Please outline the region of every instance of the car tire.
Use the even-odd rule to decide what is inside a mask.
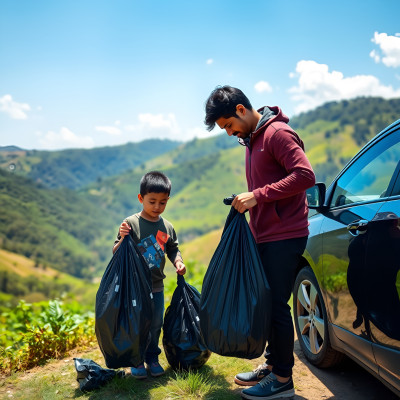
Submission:
[[[294,283],[293,298],[294,323],[299,343],[303,353],[309,362],[318,367],[325,368],[338,364],[343,358],[343,354],[337,351],[331,347],[329,338],[328,321],[327,314],[325,306],[318,283],[312,270],[310,267],[304,267],[299,272]]]

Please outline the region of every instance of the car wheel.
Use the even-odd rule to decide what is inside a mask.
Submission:
[[[343,354],[333,349],[330,344],[326,308],[315,275],[310,267],[305,267],[300,270],[295,281],[293,293],[293,301],[294,319],[297,335],[302,351],[307,359],[314,365],[323,368],[333,366],[342,360]]]

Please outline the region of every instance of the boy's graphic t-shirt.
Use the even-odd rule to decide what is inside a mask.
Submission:
[[[164,246],[169,237],[169,235],[159,230],[156,237],[152,234],[146,238],[142,239],[138,244],[139,249],[141,253],[145,259],[150,269],[156,268],[160,268],[161,262],[165,255],[164,250]],[[159,239],[161,238],[165,239],[164,242]]]
[[[153,292],[163,291],[163,280],[165,277],[164,271],[165,263],[165,254],[173,264],[176,259],[182,259],[179,249],[177,236],[171,223],[162,217],[156,222],[149,221],[141,217],[139,213],[126,218],[125,221],[130,225],[132,238],[138,246],[140,251],[151,271],[152,277]],[[120,240],[119,234],[114,244]]]

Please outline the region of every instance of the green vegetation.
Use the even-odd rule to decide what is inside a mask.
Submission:
[[[14,152],[12,147],[0,148],[0,167],[7,169],[13,168],[14,173],[29,177],[34,181],[43,183],[46,187],[55,188],[65,187],[72,189],[77,189],[95,181],[101,181],[105,177],[114,176],[140,165],[144,160],[156,157],[177,147],[181,143],[169,140],[150,139],[139,143],[130,143],[120,146],[96,148],[87,150],[81,149],[74,149],[58,151],[18,150]]]
[[[227,213],[227,207],[222,204],[222,199],[231,194],[247,190],[244,173],[244,148],[226,135],[222,134],[208,139],[196,139],[184,144],[175,142],[155,140],[113,148],[106,148],[87,150],[67,150],[60,152],[27,152],[10,148],[0,150],[0,165],[7,166],[12,158],[15,165],[23,165],[11,172],[0,169],[0,203],[3,211],[0,216],[0,247],[24,255],[37,264],[58,269],[78,277],[92,278],[101,276],[111,256],[111,247],[119,224],[126,217],[140,210],[137,194],[141,175],[151,169],[161,169],[170,176],[173,184],[171,196],[165,215],[174,225],[181,243],[187,243],[196,238],[222,227]],[[290,122],[304,140],[307,153],[319,181],[329,182],[364,142],[400,115],[400,100],[385,100],[377,98],[360,98],[355,100],[328,103],[312,111],[293,118]],[[66,186],[80,188],[74,191],[66,188],[50,189],[43,186]],[[22,172],[44,183],[39,184],[20,176]],[[34,166],[46,164],[46,168],[39,169]],[[368,135],[363,127],[366,123],[369,130]],[[66,175],[71,183],[67,185],[65,180]]]
[[[156,379],[150,378],[145,381],[136,381],[128,375],[122,379],[115,379],[105,386],[93,392],[82,393],[76,380],[76,373],[72,358],[67,362],[56,360],[70,356],[72,350],[76,357],[92,359],[106,368],[102,355],[96,344],[93,313],[82,314],[79,303],[64,304],[58,301],[43,302],[31,305],[21,301],[17,307],[1,315],[0,350],[0,373],[8,375],[0,386],[0,396],[10,390],[14,399],[61,399],[75,397],[95,399],[160,399],[240,399],[239,390],[233,383],[232,378],[236,373],[254,368],[251,361],[213,354],[206,364],[198,370],[189,372],[175,372],[170,367],[166,369],[166,375]],[[185,248],[187,269],[185,280],[200,290],[206,266],[190,261],[194,255],[189,248]],[[167,308],[176,286],[176,274],[172,265],[168,265],[166,272],[165,295]],[[42,366],[40,371],[31,373],[26,380],[20,372],[36,365]],[[214,250],[206,249],[209,238],[197,240],[197,245],[211,256]],[[162,365],[169,367],[163,351],[160,357]],[[160,344],[162,349],[162,338]]]
[[[78,346],[82,347],[95,344],[95,338],[93,334],[93,328],[94,322],[93,313],[82,314],[79,305],[72,306],[62,309],[60,301],[55,300],[48,302],[40,303],[33,305],[21,301],[16,308],[9,312],[5,312],[1,314],[0,347],[0,373],[5,374],[16,371],[23,371],[38,365],[42,365],[50,359],[63,357],[68,351]]]
[[[0,202],[2,211],[0,215],[0,243],[2,248],[26,256],[38,264],[52,267],[79,277],[92,277],[94,271],[101,269],[110,252],[111,241],[108,248],[104,244],[107,239],[99,240],[104,237],[109,238],[114,226],[111,212],[104,210],[100,213],[95,201],[87,199],[72,191],[67,189],[50,190],[23,177],[5,171],[0,169]]]
[[[69,303],[74,301],[79,302],[81,311],[94,310],[94,299],[98,284],[93,283],[86,280],[79,279],[46,266],[37,263],[23,256],[0,249],[0,313],[15,307],[18,303],[20,299],[24,299],[27,303],[34,303],[62,297],[63,301]]]
[[[160,169],[170,177],[173,185],[170,200],[164,216],[174,224],[188,271],[186,280],[200,291],[207,266],[218,243],[229,208],[222,203],[224,197],[247,190],[244,171],[244,149],[225,134],[206,139],[196,139],[184,144],[176,142],[154,140],[109,148],[49,152],[8,148],[0,148],[0,313],[0,368],[3,373],[13,372],[7,379],[7,384],[19,389],[13,393],[13,398],[69,398],[73,397],[111,399],[120,398],[143,399],[189,398],[204,399],[238,399],[239,395],[230,382],[233,374],[251,367],[251,362],[213,355],[203,369],[189,374],[177,374],[169,369],[166,375],[157,381],[138,382],[131,379],[116,379],[105,387],[91,394],[81,394],[77,388],[73,364],[59,366],[56,372],[41,373],[24,383],[18,372],[37,365],[50,368],[49,360],[69,355],[74,350],[80,352],[95,344],[93,312],[95,296],[99,280],[111,258],[111,247],[120,222],[127,216],[141,210],[137,195],[141,176],[148,170]],[[375,98],[361,98],[351,101],[333,102],[293,118],[290,122],[305,142],[307,154],[319,180],[328,183],[363,144],[400,115],[400,99],[386,100]],[[325,284],[330,291],[341,291],[346,285],[344,270],[340,267]],[[176,274],[172,266],[167,265],[165,288],[167,307],[176,286]],[[91,353],[85,353],[85,358],[91,358],[104,365],[99,349],[92,347]]]
[[[160,355],[160,362],[166,369],[166,375],[158,378],[149,378],[144,381],[138,381],[129,376],[129,369],[125,378],[116,378],[106,385],[92,392],[84,393],[79,390],[79,384],[75,381],[77,376],[72,357],[89,358],[106,368],[102,355],[96,344],[93,326],[93,319],[88,312],[83,319],[79,312],[79,305],[64,306],[57,302],[43,303],[39,305],[28,305],[22,302],[16,309],[2,316],[2,323],[8,322],[8,331],[13,330],[11,342],[16,342],[15,338],[21,338],[14,346],[0,353],[0,365],[4,365],[3,373],[12,366],[15,372],[5,378],[0,386],[0,396],[9,391],[15,399],[30,399],[34,400],[75,398],[112,400],[116,399],[159,400],[172,399],[239,400],[241,388],[234,384],[232,378],[235,374],[253,369],[261,360],[253,361],[231,357],[223,357],[213,353],[205,365],[198,370],[187,372],[176,372],[169,367],[164,352]],[[182,247],[187,257],[186,263],[188,271],[184,279],[200,290],[207,263],[214,250],[208,247],[209,240],[217,239],[221,232],[217,231],[202,238],[197,238],[195,246],[190,243]],[[167,276],[165,284],[166,308],[176,287],[176,273],[170,264],[166,271]],[[66,326],[62,332],[72,330],[72,338],[76,338],[75,332],[81,332],[80,341],[74,344],[78,346],[74,351],[67,346],[75,341],[62,334],[56,338],[53,333],[62,326]],[[34,360],[42,368],[31,370],[29,376],[21,373],[28,365],[27,360]],[[38,320],[41,327],[22,334],[23,324],[27,319],[33,327]],[[199,264],[191,261],[202,249],[205,264]],[[44,348],[36,344],[36,338],[50,344]],[[50,359],[38,358],[42,351]],[[74,322],[81,322],[76,328]],[[162,337],[159,343],[162,349]],[[60,309],[64,312],[60,316]]]
[[[218,152],[190,161],[184,161],[179,164],[165,165],[162,169],[172,181],[172,187],[171,198],[168,204],[164,217],[172,222],[181,242],[186,242],[212,230],[220,228],[223,224],[229,209],[223,203],[223,199],[235,192],[242,192],[247,190],[244,172],[244,149],[241,145],[234,148]],[[144,171],[140,167],[114,178],[105,179],[101,184],[93,183],[86,192],[94,198],[96,203],[100,203],[102,208],[107,209],[113,208],[119,212],[118,224],[127,216],[139,211],[140,205],[137,199],[137,195],[139,188],[139,183]],[[162,166],[155,163],[154,168],[159,168]],[[224,176],[222,182],[220,176]]]

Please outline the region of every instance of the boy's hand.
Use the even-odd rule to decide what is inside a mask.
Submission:
[[[183,262],[181,261],[177,261],[175,264],[176,270],[179,275],[184,275],[186,272],[186,268]]]
[[[119,235],[123,238],[127,235],[128,235],[131,229],[127,222],[122,222],[119,229]]]

